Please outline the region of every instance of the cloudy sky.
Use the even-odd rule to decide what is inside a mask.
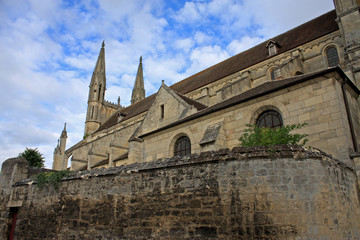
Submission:
[[[154,94],[160,86],[162,78],[169,85],[307,21],[329,11],[334,8],[332,0],[207,0],[190,1],[170,0],[62,0],[0,0],[0,164],[8,158],[16,156],[26,148],[37,148],[45,157],[45,166],[51,169],[53,152],[65,122],[67,123],[68,137],[67,148],[81,140],[83,136],[89,82],[103,40],[105,40],[107,81],[106,99],[115,102],[120,95],[122,105],[129,105],[131,94],[140,55],[143,60],[146,95]]]

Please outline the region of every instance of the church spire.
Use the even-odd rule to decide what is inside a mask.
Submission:
[[[64,127],[64,128],[61,135],[61,138],[67,138],[66,124],[65,122]]]
[[[56,170],[66,170],[68,161],[68,158],[65,152],[66,146],[67,133],[66,128],[66,124],[65,122],[64,128],[62,132],[59,140],[57,146],[54,151],[53,165],[53,169]]]
[[[91,79],[90,88],[94,88],[94,87],[98,88],[97,94],[94,94],[95,100],[102,101],[104,100],[104,95],[106,87],[106,83],[105,64],[105,43],[103,40],[102,45],[98,58],[94,69],[93,74]],[[89,95],[91,94],[90,92]]]
[[[140,57],[140,59],[136,77],[134,86],[131,99],[131,104],[133,104],[142,100],[145,98],[145,92],[143,76],[142,57]]]
[[[84,135],[86,136],[90,134],[96,130],[100,126],[101,120],[100,122],[101,114],[101,106],[103,106],[106,87],[105,61],[105,42],[103,41],[97,61],[94,69],[89,88],[88,105],[85,126],[85,130]]]

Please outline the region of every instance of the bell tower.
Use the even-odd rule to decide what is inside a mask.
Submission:
[[[105,44],[103,40],[102,46],[97,60],[96,65],[94,69],[89,88],[88,103],[87,113],[86,118],[84,135],[86,136],[90,134],[99,128],[101,123],[100,119],[101,117],[101,108],[104,102],[104,99],[106,87],[105,61]]]
[[[360,27],[360,0],[334,0],[335,7],[337,15],[337,19],[336,20],[339,26],[340,31],[342,36],[344,40],[345,52],[345,59],[347,66],[346,71],[351,73],[355,83],[360,88]]]

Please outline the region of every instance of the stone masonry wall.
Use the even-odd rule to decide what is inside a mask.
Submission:
[[[268,152],[265,148],[246,149],[244,148],[224,149],[214,152],[205,152],[191,157],[163,159],[152,162],[105,169],[77,172],[63,181],[62,185],[58,190],[37,188],[30,180],[15,185],[12,190],[11,201],[22,201],[22,206],[19,208],[15,239],[201,239],[360,239],[359,228],[360,213],[357,180],[353,170],[342,163],[320,152],[311,152],[300,147],[281,146]],[[6,204],[8,196],[1,195],[0,208],[2,224],[8,216]],[[5,227],[1,229],[0,237],[6,238]]]

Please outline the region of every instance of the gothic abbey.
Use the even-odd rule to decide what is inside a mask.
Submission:
[[[0,239],[7,239],[191,239],[293,239],[360,239],[360,207],[359,203],[360,169],[360,4],[359,0],[334,0],[336,9],[170,86],[163,83],[157,93],[145,98],[142,62],[141,57],[130,104],[126,107],[105,101],[106,80],[105,69],[105,44],[102,45],[90,84],[84,139],[66,150],[67,131],[65,126],[54,154],[53,170],[64,170],[71,158],[71,172],[60,180],[58,188],[49,186],[41,188],[41,176],[58,176],[59,172],[42,168],[30,167],[28,161],[19,157],[6,160],[2,165],[0,177]],[[307,145],[318,149],[283,145],[274,147],[270,153],[261,147],[247,148],[238,147],[240,137],[249,123],[269,127],[303,123],[309,124],[300,131],[309,135]]]
[[[53,170],[65,170],[71,158],[71,170],[81,170],[153,161],[158,159],[235,147],[239,145],[239,138],[248,124],[271,127],[307,122],[308,125],[300,131],[308,135],[308,145],[319,149],[352,166],[351,156],[359,151],[360,143],[360,29],[359,0],[334,0],[336,9],[228,59],[170,86],[163,83],[157,93],[145,98],[142,62],[141,57],[138,69],[130,105],[125,107],[105,101],[106,80],[105,69],[105,46],[103,42],[91,80],[88,99],[88,106],[83,140],[65,150],[67,134],[65,127],[54,153]]]

